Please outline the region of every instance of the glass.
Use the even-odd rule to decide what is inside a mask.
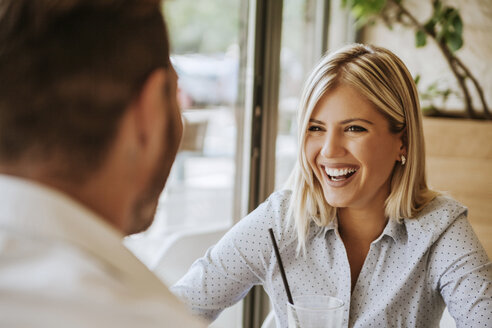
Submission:
[[[295,306],[289,303],[287,311],[289,328],[341,328],[343,323],[344,305],[343,301],[335,297],[315,295],[303,295],[305,296],[294,297],[293,299]]]

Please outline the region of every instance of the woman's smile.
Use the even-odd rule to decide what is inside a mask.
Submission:
[[[326,173],[327,183],[331,184],[333,187],[337,187],[342,186],[349,182],[356,174],[359,168],[354,166],[345,166],[339,167],[327,166],[321,165],[321,169]]]

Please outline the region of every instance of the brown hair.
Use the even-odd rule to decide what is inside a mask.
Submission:
[[[61,160],[67,171],[74,171],[77,176],[97,168],[102,162],[115,134],[120,119],[150,73],[157,68],[169,66],[169,49],[166,30],[158,0],[0,0],[0,163],[9,165],[22,161],[51,161],[55,158]]]

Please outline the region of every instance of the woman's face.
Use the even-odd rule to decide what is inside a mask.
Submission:
[[[403,151],[401,137],[401,133],[394,134],[389,131],[389,124],[386,118],[366,99],[350,86],[340,85],[322,97],[313,112],[307,127],[305,146],[305,153],[311,168],[322,187],[325,199],[331,206],[341,208],[349,208],[361,210],[376,206],[383,206],[390,190],[390,176],[396,161],[400,160]]]

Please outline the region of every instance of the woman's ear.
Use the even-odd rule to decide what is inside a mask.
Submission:
[[[400,156],[402,155],[407,156],[408,140],[407,129],[406,127],[399,133],[400,135],[401,144],[400,149]]]

